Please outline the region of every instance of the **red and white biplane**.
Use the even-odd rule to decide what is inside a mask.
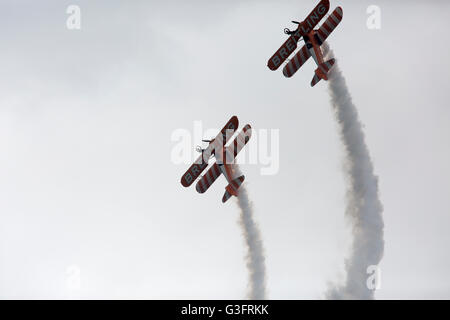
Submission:
[[[232,196],[238,196],[238,190],[245,178],[244,175],[234,178],[234,160],[236,156],[248,142],[251,136],[251,127],[248,123],[228,147],[227,142],[233,135],[237,129],[239,124],[237,116],[233,116],[227,123],[215,139],[209,140],[201,140],[210,144],[203,150],[199,145],[196,150],[201,153],[198,159],[191,166],[181,178],[181,184],[185,187],[189,187],[209,165],[209,159],[214,156],[216,161],[209,169],[199,180],[196,185],[196,190],[200,193],[204,193],[222,173],[229,183],[225,188],[225,192],[221,202],[226,202]]]
[[[298,25],[298,29],[292,31],[286,28],[284,32],[290,36],[280,48],[268,61],[268,67],[272,70],[277,70],[282,63],[296,50],[298,41],[303,39],[305,44],[290,60],[283,69],[283,73],[286,77],[290,77],[312,56],[318,67],[315,71],[315,74],[311,82],[311,86],[317,84],[321,79],[328,80],[328,72],[335,63],[335,58],[324,62],[323,54],[320,47],[330,34],[337,26],[341,21],[343,17],[343,11],[341,7],[337,7],[325,21],[318,30],[313,29],[319,23],[329,10],[330,5],[329,0],[321,0],[320,2],[307,17],[303,22],[291,21]]]

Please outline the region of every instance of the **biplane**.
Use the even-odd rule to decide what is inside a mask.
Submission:
[[[234,178],[235,171],[234,162],[236,156],[248,142],[251,136],[251,127],[248,123],[231,143],[227,147],[227,142],[234,134],[238,127],[239,123],[237,116],[233,116],[214,139],[201,141],[207,142],[208,146],[204,149],[199,146],[195,149],[202,154],[198,158],[185,173],[181,179],[181,184],[185,187],[189,187],[201,174],[209,166],[209,161],[213,156],[216,160],[204,175],[200,177],[196,185],[197,192],[204,193],[214,182],[222,173],[227,180],[228,184],[225,188],[225,192],[222,199],[223,203],[233,196],[238,196],[238,190],[246,177],[244,175]]]
[[[341,7],[337,7],[328,17],[318,30],[313,29],[325,16],[329,10],[330,5],[329,0],[321,0],[303,22],[291,21],[299,26],[294,30],[284,29],[285,34],[290,36],[274,55],[269,59],[268,64],[269,69],[273,70],[277,70],[280,66],[297,48],[297,43],[302,40],[306,43],[289,61],[283,68],[283,74],[287,77],[292,77],[301,66],[312,56],[318,67],[311,82],[312,87],[316,85],[321,79],[328,80],[328,72],[335,63],[335,59],[324,61],[321,46],[341,21],[343,17],[343,11]]]

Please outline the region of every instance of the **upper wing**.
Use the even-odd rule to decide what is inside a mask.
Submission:
[[[277,70],[279,67],[297,47],[297,43],[302,36],[310,32],[325,15],[328,12],[330,4],[329,5],[329,0],[321,0],[317,6],[310,13],[303,22],[301,22],[296,32],[289,37],[273,56],[269,59],[268,63],[268,67],[272,70]]]
[[[200,193],[204,193],[214,182],[221,174],[221,172],[216,162],[206,173],[197,183],[196,186],[196,190]]]
[[[317,5],[300,25],[299,28],[300,35],[305,35],[312,31],[315,26],[320,22],[329,10],[330,5],[329,0],[321,0],[318,5]]]
[[[185,187],[189,187],[201,173],[205,170],[208,165],[208,161],[204,161],[202,154],[199,157],[184,174],[181,179],[181,184]]]
[[[299,41],[300,37],[297,32],[293,34],[292,34],[278,50],[273,56],[269,59],[268,64],[269,69],[273,70],[277,70],[281,64],[285,61],[292,52],[294,52],[297,47],[297,42]]]
[[[290,77],[308,60],[311,55],[309,51],[306,46],[305,44],[296,54],[286,65],[283,69],[283,73],[285,77]]]
[[[235,159],[237,155],[248,142],[250,139],[252,132],[251,126],[248,123],[243,129],[236,137],[233,141],[229,146],[225,148],[225,154],[221,153],[215,154],[218,164],[226,163],[227,164],[233,164]]]
[[[248,123],[234,140],[232,144],[228,147],[227,146],[227,150],[232,149],[229,151],[233,151],[233,153],[234,159],[237,155],[248,142],[250,140],[252,132],[251,126]]]
[[[223,145],[228,141],[237,129],[239,124],[238,118],[234,115],[227,123],[221,131],[214,140],[214,143],[211,143],[208,147],[197,159],[185,173],[181,179],[181,184],[185,187],[189,187],[201,173],[205,170],[208,165],[209,155],[214,148],[215,148],[216,144],[222,141]],[[203,155],[207,155],[204,157],[207,159],[204,159]]]
[[[320,44],[322,44],[341,21],[343,17],[343,11],[341,7],[337,7],[330,15],[321,26],[316,33],[320,41]]]

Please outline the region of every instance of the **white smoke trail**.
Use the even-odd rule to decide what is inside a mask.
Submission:
[[[266,287],[265,262],[264,249],[260,230],[254,218],[252,203],[249,198],[247,191],[244,185],[241,185],[238,192],[237,203],[240,209],[240,213],[239,224],[242,229],[242,233],[244,237],[247,251],[246,258],[246,265],[249,273],[248,298],[254,300],[258,300],[265,299],[266,295]],[[236,164],[234,166],[234,177],[237,177],[241,175],[240,171]]]
[[[344,78],[336,62],[330,73],[328,84],[328,88],[335,117],[339,126],[341,140],[345,148],[345,173],[348,184],[346,216],[351,224],[353,237],[350,256],[345,260],[346,280],[344,284],[330,287],[326,295],[330,299],[374,299],[374,290],[369,288],[367,283],[369,276],[367,268],[372,265],[377,266],[382,259],[384,248],[383,230],[384,226],[382,215],[383,208],[378,196],[378,178],[374,174],[373,164],[368,150],[357,110],[353,103]],[[333,58],[333,53],[325,42],[323,49],[326,60]]]

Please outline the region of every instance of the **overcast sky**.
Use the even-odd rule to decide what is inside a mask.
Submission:
[[[247,148],[260,151],[264,141],[263,130],[279,130],[279,154],[273,154],[273,161],[279,160],[279,171],[272,175],[261,175],[264,163],[242,165],[249,195],[252,199],[266,249],[268,299],[322,299],[328,283],[341,280],[351,235],[343,215],[346,206],[342,148],[330,105],[326,82],[310,87],[315,65],[311,60],[290,80],[266,67],[268,59],[286,39],[282,31],[293,20],[302,20],[317,1],[113,1],[109,0],[33,1],[3,0],[0,5],[0,223],[0,298],[245,298],[247,280],[244,245],[238,224],[238,211],[235,199],[224,204],[220,203],[226,182],[222,177],[204,194],[182,187],[179,180],[189,164],[175,164],[171,156],[176,143],[171,135],[181,128],[193,133],[194,121],[200,121],[204,129],[221,128],[232,115],[238,115],[241,125],[251,124],[255,131]],[[376,293],[376,298],[450,298],[450,129],[449,88],[450,82],[448,1],[331,1],[331,9],[341,4],[345,17],[329,39],[364,124],[366,139],[379,180],[385,227],[385,254],[381,264],[381,287]],[[68,5],[78,5],[81,10],[81,30],[69,30],[66,25]],[[378,5],[381,10],[381,30],[369,30],[366,25],[368,5]]]

